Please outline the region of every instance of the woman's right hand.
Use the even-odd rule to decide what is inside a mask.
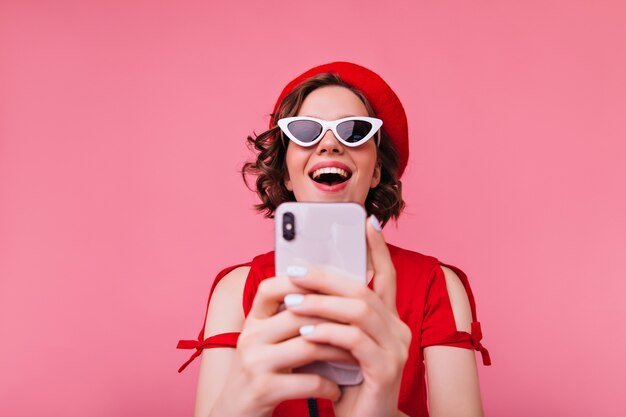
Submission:
[[[306,290],[295,286],[288,277],[276,277],[263,280],[259,286],[250,312],[244,323],[237,345],[236,353],[224,386],[212,410],[211,416],[270,416],[274,408],[284,400],[299,398],[325,398],[336,402],[342,393],[336,383],[315,374],[290,373],[292,369],[309,363],[315,360],[329,360],[355,363],[355,359],[345,350],[328,345],[318,344],[306,340],[298,334],[301,326],[317,323],[310,317],[297,316],[288,310],[279,311],[286,294],[304,294]]]

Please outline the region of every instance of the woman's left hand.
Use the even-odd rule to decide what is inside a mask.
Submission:
[[[342,397],[335,404],[335,414],[339,417],[367,417],[398,416],[398,399],[403,368],[407,359],[411,335],[409,327],[399,319],[396,307],[396,272],[382,233],[373,226],[370,218],[367,222],[366,230],[368,251],[374,270],[374,291],[356,281],[328,275],[318,270],[309,270],[305,276],[292,278],[293,284],[318,294],[306,294],[299,305],[287,306],[294,314],[315,317],[330,320],[308,328],[314,331],[301,336],[311,342],[332,345],[346,350],[355,358],[362,370],[364,381],[360,385],[344,387]]]

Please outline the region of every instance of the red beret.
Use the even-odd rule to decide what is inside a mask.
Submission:
[[[322,73],[333,73],[338,75],[343,81],[361,91],[370,103],[377,117],[383,120],[383,128],[388,135],[397,150],[400,159],[398,178],[402,175],[407,164],[409,153],[407,118],[403,107],[398,97],[390,87],[379,75],[368,69],[359,65],[347,62],[334,62],[315,67],[305,72],[290,82],[282,91],[274,107],[273,114],[277,113],[280,104],[285,97],[298,85],[309,78]],[[273,119],[270,119],[270,128],[274,127]]]

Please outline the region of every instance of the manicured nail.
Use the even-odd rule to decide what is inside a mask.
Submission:
[[[302,336],[304,336],[312,334],[315,329],[315,326],[313,325],[306,325],[301,327],[300,327],[299,331]]]
[[[370,222],[374,229],[380,232],[382,229],[382,228],[377,218],[373,215],[371,215],[370,218]]]
[[[291,307],[299,305],[303,302],[304,296],[305,295],[299,294],[289,294],[284,297],[284,303],[287,307]]]
[[[295,278],[300,277],[304,277],[307,273],[307,269],[306,267],[298,266],[289,266],[287,269],[287,274],[289,277],[293,277]]]

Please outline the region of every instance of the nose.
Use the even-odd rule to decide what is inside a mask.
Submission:
[[[332,130],[328,129],[318,144],[317,149],[317,153],[320,154],[326,153],[329,154],[342,154],[344,150],[343,144],[337,140]]]

